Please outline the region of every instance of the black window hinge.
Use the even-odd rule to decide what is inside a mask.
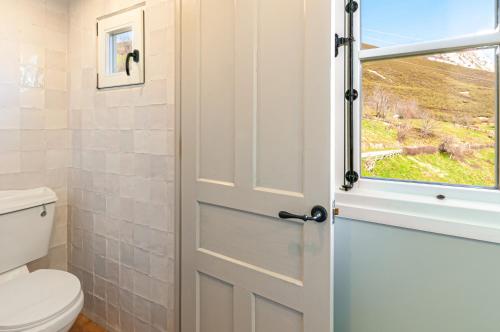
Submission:
[[[351,88],[345,92],[345,99],[348,101],[353,102],[358,99],[359,94],[357,90]]]
[[[356,1],[352,0],[348,2],[345,7],[345,11],[349,14],[356,12],[359,7],[359,5]]]

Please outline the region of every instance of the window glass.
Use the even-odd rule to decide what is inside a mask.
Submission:
[[[132,31],[124,31],[120,32],[111,34],[110,39],[110,57],[110,73],[119,73],[125,71],[125,65],[127,54],[133,51],[132,42],[133,35]]]
[[[495,186],[496,142],[496,48],[484,48],[437,54],[366,62],[362,63],[362,105],[361,148],[362,176],[380,178],[490,187]]]
[[[361,0],[361,30],[362,48],[382,47],[423,42],[456,37],[494,30],[496,23],[496,0],[414,0],[410,1],[392,0]]]

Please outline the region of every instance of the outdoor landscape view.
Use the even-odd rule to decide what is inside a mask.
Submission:
[[[362,176],[367,177],[490,187],[496,186],[496,101],[497,97],[496,76],[496,47],[463,50],[455,52],[396,58],[384,60],[362,62],[362,97],[361,156]],[[440,0],[401,1],[397,0],[363,0],[361,7],[361,30],[362,50],[432,41],[491,32],[496,28],[496,0]]]
[[[370,62],[363,64],[362,176],[480,186],[495,186],[495,128],[496,90],[495,67],[493,61],[495,49],[486,49],[427,56],[420,56]]]

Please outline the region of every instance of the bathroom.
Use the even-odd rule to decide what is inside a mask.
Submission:
[[[500,163],[498,86],[500,81],[500,0],[410,0],[0,0],[0,45],[3,53],[0,69],[0,332],[35,332],[500,332],[500,263],[500,207]]]

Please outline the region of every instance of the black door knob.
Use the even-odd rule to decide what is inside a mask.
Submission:
[[[315,221],[320,223],[325,221],[327,219],[327,215],[328,215],[327,211],[324,207],[317,205],[319,206],[314,206],[311,211],[311,216],[293,214],[286,211],[280,211],[278,215],[280,219],[298,219],[303,221],[306,222],[310,220]]]

